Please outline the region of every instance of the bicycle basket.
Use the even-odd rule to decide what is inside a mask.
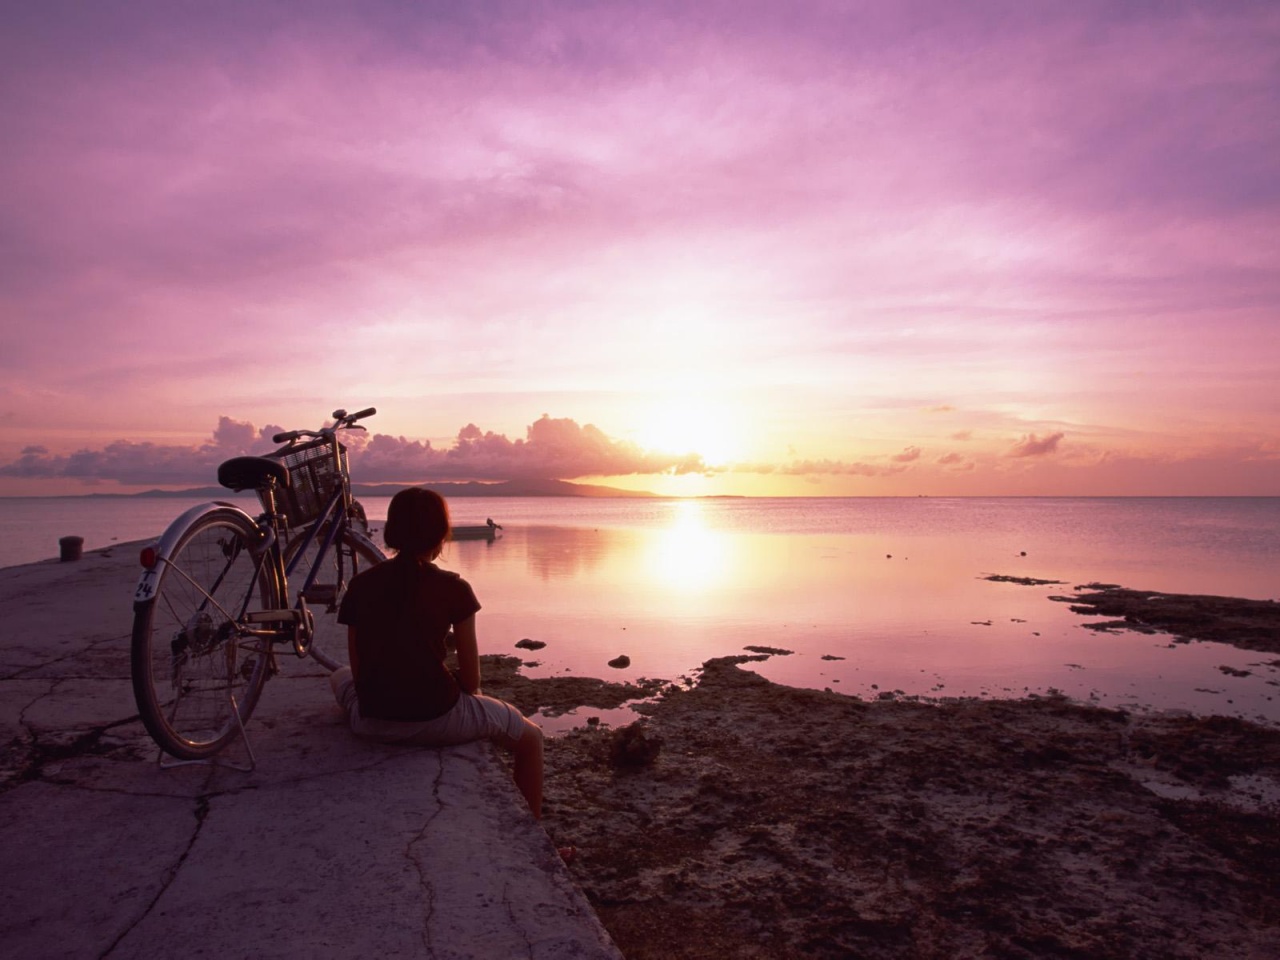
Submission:
[[[278,491],[288,524],[295,527],[309,523],[319,515],[334,492],[340,487],[347,472],[347,455],[345,446],[338,445],[338,459],[334,458],[329,442],[324,439],[287,448],[269,456],[281,461],[290,473],[290,488]]]

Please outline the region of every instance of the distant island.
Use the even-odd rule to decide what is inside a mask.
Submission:
[[[572,497],[595,498],[656,498],[660,495],[645,491],[634,491],[600,485],[582,484],[552,479],[529,479],[494,482],[426,482],[418,485],[435,491],[448,498],[457,497]],[[228,490],[220,486],[173,490],[155,489],[132,494],[110,493],[94,493],[81,496],[101,498],[138,497],[226,497]],[[371,497],[390,496],[409,484],[397,483],[393,484],[352,484],[352,492],[355,497]]]

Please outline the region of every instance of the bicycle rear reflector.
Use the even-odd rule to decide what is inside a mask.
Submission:
[[[158,559],[158,554],[155,546],[147,546],[140,551],[140,562],[143,568],[152,569],[155,565]]]

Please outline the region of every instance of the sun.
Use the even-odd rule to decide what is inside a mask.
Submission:
[[[676,455],[694,453],[700,455],[707,466],[723,466],[741,458],[745,431],[741,421],[729,408],[696,398],[675,398],[649,408],[636,431],[636,442],[647,450]]]

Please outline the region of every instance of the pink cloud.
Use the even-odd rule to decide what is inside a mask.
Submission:
[[[1008,450],[1006,456],[1016,458],[1039,457],[1054,453],[1057,449],[1065,434],[1061,432],[1055,432],[1038,439],[1036,433],[1025,435]]]

